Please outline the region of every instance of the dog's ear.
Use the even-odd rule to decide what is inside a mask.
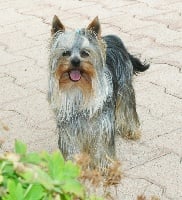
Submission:
[[[51,31],[52,35],[56,33],[58,31],[64,32],[65,31],[65,27],[64,26],[56,15],[53,17],[52,26],[52,27]]]
[[[96,34],[99,39],[101,36],[101,27],[98,17],[99,16],[95,17],[93,21],[88,25],[87,30],[90,30],[94,32],[94,34]]]

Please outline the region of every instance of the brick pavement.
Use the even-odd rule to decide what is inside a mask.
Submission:
[[[141,121],[143,135],[139,142],[135,142],[125,141],[120,138],[117,142],[117,148],[118,156],[122,163],[125,176],[118,188],[116,199],[133,200],[139,194],[144,194],[148,197],[152,195],[157,195],[163,200],[182,200],[182,58],[182,0],[176,0],[92,0],[43,0],[5,0],[0,2],[0,100],[0,117],[1,123],[8,125],[10,131],[4,131],[0,137],[6,139],[2,150],[11,150],[15,139],[16,138],[23,140],[28,144],[30,150],[40,151],[44,149],[50,151],[57,149],[57,137],[55,129],[55,123],[46,98],[48,71],[48,44],[50,36],[50,25],[53,15],[57,14],[63,22],[70,28],[76,28],[87,25],[94,17],[98,15],[102,24],[103,34],[116,34],[121,37],[129,50],[133,53],[138,55],[143,59],[151,60],[151,68],[145,73],[135,77],[135,87],[136,91],[137,107]]]

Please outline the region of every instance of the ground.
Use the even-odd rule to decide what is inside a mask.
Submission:
[[[8,126],[9,130],[4,130],[0,137],[6,140],[1,150],[6,151],[11,150],[15,139],[17,138],[27,143],[30,150],[38,151],[45,150],[52,151],[58,148],[55,121],[46,98],[48,82],[48,56],[51,22],[54,15],[58,15],[62,22],[70,29],[75,28],[86,27],[95,16],[99,16],[102,26],[102,34],[116,34],[121,37],[130,52],[151,63],[150,69],[134,78],[134,85],[136,92],[137,108],[140,118],[142,130],[142,139],[137,142],[132,142],[121,139],[117,140],[117,154],[122,166],[125,177],[117,189],[117,199],[134,200],[138,194],[144,194],[148,197],[152,195],[157,195],[163,200],[182,200],[182,58],[182,0],[174,0],[80,0],[5,0],[0,2],[0,100],[0,120],[1,126]]]

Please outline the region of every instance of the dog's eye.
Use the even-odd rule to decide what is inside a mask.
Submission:
[[[67,50],[68,51],[64,51],[62,54],[63,57],[67,57],[71,56],[71,51]]]
[[[82,50],[80,53],[81,57],[85,58],[89,56],[89,52],[85,50]]]

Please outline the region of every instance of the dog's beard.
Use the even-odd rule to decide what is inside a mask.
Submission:
[[[80,115],[87,118],[92,118],[97,111],[102,109],[104,103],[107,99],[112,97],[112,82],[111,75],[109,71],[105,71],[102,76],[96,76],[96,78],[92,79],[92,88],[91,93],[87,94],[84,94],[82,89],[77,87],[74,87],[68,90],[63,90],[59,88],[59,83],[54,79],[52,82],[50,79],[50,99],[53,109],[55,110],[59,120],[62,121],[69,120],[73,117]]]
[[[72,88],[72,89],[61,91],[59,91],[58,98],[57,100],[59,105],[57,116],[58,114],[58,119],[62,121],[65,120],[69,120],[74,116],[78,115],[81,110],[83,109],[84,103],[84,98],[82,92],[79,88]]]

